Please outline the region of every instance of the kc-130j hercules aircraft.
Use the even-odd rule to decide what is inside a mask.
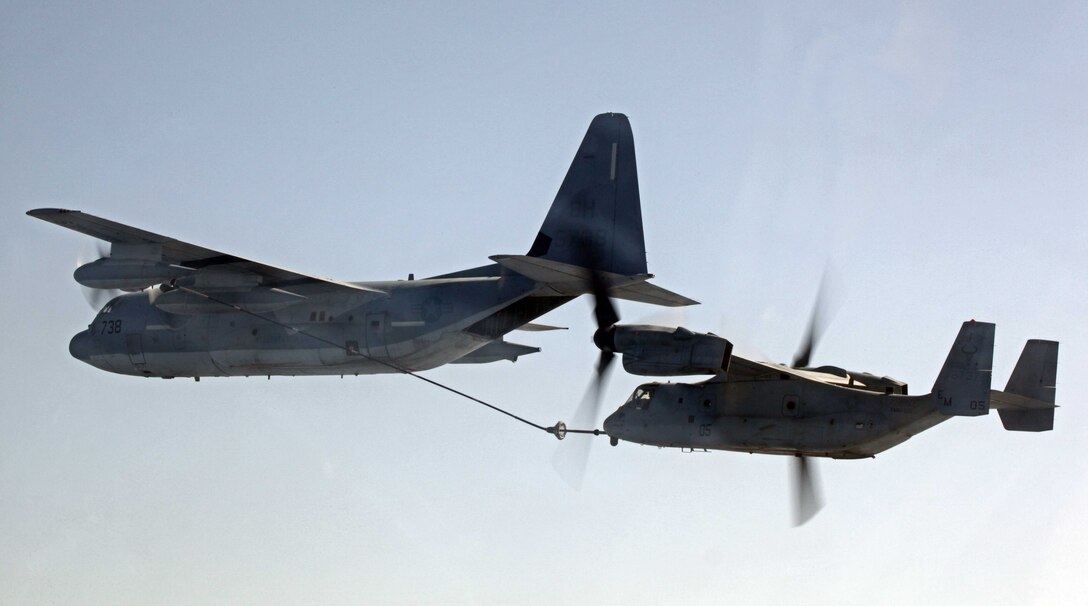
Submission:
[[[244,259],[76,211],[57,209],[33,209],[26,214],[110,242],[109,255],[77,268],[73,277],[86,288],[130,290],[106,303],[90,326],[72,339],[69,350],[74,357],[103,370],[135,376],[164,377],[367,374],[425,370],[449,363],[487,363],[537,352],[538,348],[506,342],[502,337],[513,330],[546,330],[530,321],[591,290],[590,281],[604,282],[609,296],[664,306],[686,306],[697,302],[649,284],[632,131],[623,114],[601,114],[593,120],[528,254],[492,256],[493,264],[426,279],[374,282],[342,282],[306,275]]]

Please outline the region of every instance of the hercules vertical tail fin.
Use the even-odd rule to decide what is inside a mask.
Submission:
[[[594,274],[606,284],[611,297],[664,306],[692,305],[698,302],[646,282],[654,276],[648,273],[633,136],[629,120],[623,114],[607,113],[596,116],[590,124],[546,217],[527,255],[495,255],[490,258],[504,268],[530,278],[547,287],[556,295],[577,296],[591,291],[589,276]]]
[[[596,116],[590,125],[542,226],[529,252],[528,256],[625,275],[647,274],[644,237],[632,130],[627,117],[622,114],[607,113]]]

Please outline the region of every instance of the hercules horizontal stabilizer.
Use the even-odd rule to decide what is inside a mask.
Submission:
[[[590,290],[592,269],[585,267],[537,257],[516,255],[495,255],[490,258],[503,267],[550,287],[556,295],[569,296],[576,296]],[[602,271],[598,271],[598,276],[606,283],[609,295],[616,298],[664,306],[684,306],[698,304],[698,302],[647,282],[653,276],[649,274],[625,275]]]

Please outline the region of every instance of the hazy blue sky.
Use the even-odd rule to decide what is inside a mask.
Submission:
[[[0,185],[4,335],[0,413],[0,603],[172,604],[423,603],[1055,604],[1080,602],[1088,592],[1088,463],[1085,456],[1088,234],[1088,4],[1077,2],[635,3],[473,4],[76,3],[7,1],[0,5]],[[720,331],[744,350],[786,361],[799,344],[822,269],[829,258],[840,273],[839,312],[813,360],[895,376],[926,392],[963,319],[997,322],[994,385],[1003,386],[1026,338],[1060,339],[1057,428],[1048,434],[1005,433],[996,417],[954,419],[870,461],[818,461],[827,506],[808,526],[790,529],[787,458],[595,444],[583,490],[572,492],[549,466],[556,440],[407,377],[145,380],[102,373],[69,357],[67,340],[93,318],[70,274],[88,239],[22,215],[41,205],[76,208],[267,263],[352,281],[432,275],[486,263],[488,255],[526,252],[590,119],[604,110],[628,113],[635,133],[650,267],[660,285],[704,301],[684,320],[691,328]],[[544,348],[515,364],[447,367],[427,374],[545,424],[570,417],[593,370],[590,305],[579,300],[544,318],[569,332],[513,334],[512,340]],[[641,380],[616,372],[604,400],[610,412]],[[624,302],[624,319],[642,319],[658,310]]]

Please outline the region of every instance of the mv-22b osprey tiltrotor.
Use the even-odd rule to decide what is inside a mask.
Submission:
[[[593,119],[530,250],[524,255],[496,255],[491,264],[431,278],[375,282],[342,282],[290,271],[188,243],[78,211],[39,208],[26,214],[109,242],[109,255],[78,267],[74,279],[94,292],[131,291],[102,302],[96,319],[70,342],[71,355],[100,369],[127,375],[169,378],[175,377],[369,374],[425,370],[449,363],[481,363],[515,359],[540,349],[508,342],[503,337],[513,330],[548,330],[531,321],[590,290],[589,273],[605,283],[609,296],[657,305],[680,306],[696,302],[649,283],[632,130],[623,114],[602,114]]]
[[[615,447],[620,440],[661,447],[786,455],[795,456],[796,520],[801,524],[815,514],[821,505],[806,457],[849,459],[868,458],[886,450],[954,416],[978,416],[996,408],[1006,430],[1037,432],[1053,429],[1058,342],[1042,340],[1028,341],[1003,391],[990,390],[995,324],[972,321],[964,322],[929,394],[908,396],[907,384],[892,378],[830,366],[810,367],[810,358],[817,339],[820,305],[816,306],[805,342],[790,365],[752,360],[732,354],[732,343],[716,335],[654,326],[621,325],[604,289],[597,287],[597,315],[601,323],[594,340],[602,352],[599,376],[616,352],[622,355],[625,368],[634,374],[677,375],[714,374],[713,378],[698,384],[652,382],[639,386],[622,406],[604,420],[603,429]],[[661,354],[661,340],[666,334],[675,355],[671,361]],[[644,344],[653,353],[652,365],[641,358]],[[596,411],[589,414],[589,423],[595,422]]]

